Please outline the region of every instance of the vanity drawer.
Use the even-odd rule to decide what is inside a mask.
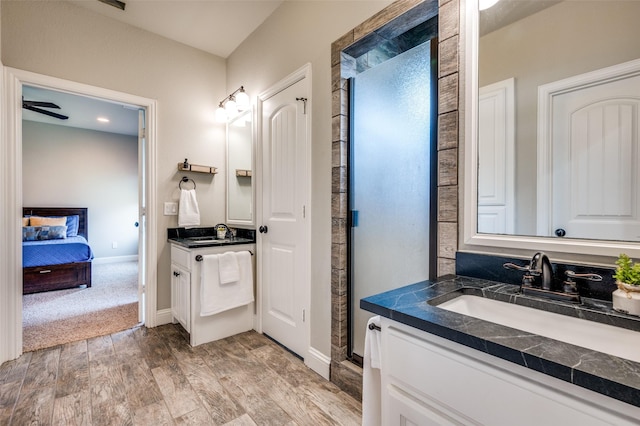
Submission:
[[[191,258],[192,250],[183,249],[173,244],[171,246],[171,262],[182,267],[189,271],[191,270]]]

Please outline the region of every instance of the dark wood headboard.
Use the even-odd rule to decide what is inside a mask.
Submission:
[[[59,207],[23,207],[23,215],[44,216],[62,216],[79,215],[79,225],[78,234],[84,237],[88,240],[88,208]]]

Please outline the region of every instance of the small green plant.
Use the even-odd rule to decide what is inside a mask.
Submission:
[[[615,274],[612,276],[618,281],[626,284],[640,286],[640,262],[634,263],[630,257],[623,253],[619,257],[616,262],[617,268]]]

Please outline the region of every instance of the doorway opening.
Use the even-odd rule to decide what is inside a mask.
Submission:
[[[156,101],[151,99],[21,70],[6,67],[4,75],[5,82],[4,101],[6,116],[6,135],[7,145],[6,154],[2,159],[6,177],[3,199],[6,213],[5,220],[8,225],[5,229],[5,264],[10,266],[5,270],[6,285],[1,289],[4,297],[0,298],[0,308],[7,319],[1,323],[0,337],[4,340],[2,359],[14,359],[22,355],[22,319],[23,303],[22,234],[18,225],[23,214],[22,174],[22,105],[21,100],[23,86],[33,86],[128,105],[145,112],[138,115],[140,125],[138,147],[142,152],[138,154],[138,171],[143,178],[138,181],[139,207],[138,228],[139,292],[144,292],[144,297],[140,296],[145,326],[154,328],[157,323],[157,273],[156,269],[157,249],[157,233],[145,231],[157,229],[157,219],[155,211],[146,207],[156,205]],[[72,164],[65,162],[60,167],[73,168]],[[83,160],[97,163],[101,160],[88,158]]]
[[[78,234],[72,226],[67,227],[62,238],[47,240],[38,235],[35,241],[23,241],[23,347],[25,352],[120,331],[144,322],[143,299],[139,278],[138,255],[140,250],[139,213],[140,200],[139,181],[144,185],[145,176],[138,165],[144,163],[140,123],[144,118],[144,110],[138,106],[23,84],[22,143],[22,190],[23,206],[30,206],[25,212],[25,219],[36,225],[45,217],[65,215],[65,221],[76,217],[72,207],[77,207],[83,230]],[[23,226],[23,230],[35,232],[43,228],[36,226]],[[80,274],[75,270],[80,264],[84,268]],[[65,272],[67,264],[72,272]]]

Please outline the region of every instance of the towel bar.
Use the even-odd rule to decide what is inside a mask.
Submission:
[[[203,256],[201,255],[196,255],[195,258],[195,260],[199,262],[203,260]],[[253,255],[255,254],[251,251],[249,251],[250,255],[254,256]]]
[[[374,330],[381,331],[381,327],[378,326],[372,323],[368,325],[368,327],[370,330]]]

